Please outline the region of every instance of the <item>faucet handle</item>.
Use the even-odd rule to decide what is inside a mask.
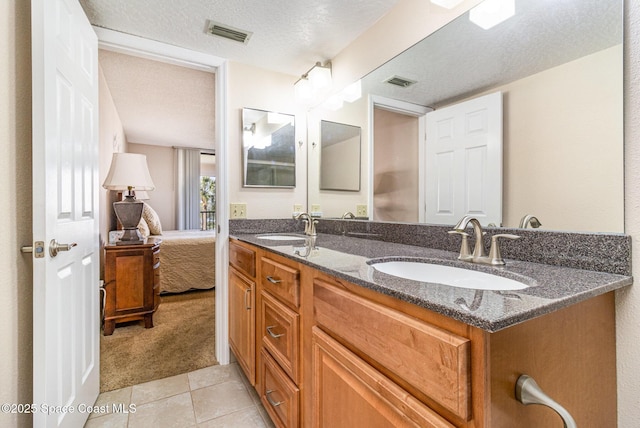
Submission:
[[[496,234],[491,237],[491,245],[489,255],[490,265],[503,266],[505,263],[502,258],[501,253],[498,242],[498,238],[503,238],[512,240],[519,239],[520,236],[512,234]]]
[[[471,235],[461,230],[451,230],[447,232],[452,235],[456,234],[461,236],[462,240],[461,241],[461,245],[460,252],[458,258],[460,260],[470,260],[472,257],[469,247],[467,238]]]
[[[319,220],[315,219],[310,219],[309,226],[309,231],[308,235],[311,236],[315,237],[317,234],[316,230],[315,225],[319,223]]]

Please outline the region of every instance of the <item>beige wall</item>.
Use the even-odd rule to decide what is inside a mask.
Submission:
[[[228,170],[229,203],[247,203],[247,218],[291,218],[294,203],[306,205],[307,184],[306,161],[307,154],[305,108],[295,105],[293,85],[297,77],[273,72],[242,64],[231,62],[229,66],[228,75]],[[249,108],[295,115],[295,142],[303,141],[302,148],[296,142],[296,187],[292,189],[272,188],[242,188],[243,177],[242,150],[242,108]]]
[[[150,198],[147,202],[158,214],[163,230],[176,230],[175,209],[176,205],[175,186],[175,172],[174,149],[170,147],[130,143],[127,150],[132,153],[137,153],[146,155],[150,174],[155,186],[155,190],[148,192]]]
[[[3,211],[0,217],[0,240],[3,248],[0,260],[0,299],[2,306],[0,314],[0,403],[30,403],[32,399],[32,263],[30,256],[19,253],[20,246],[29,245],[32,239],[31,216],[32,205],[31,192],[31,95],[30,2],[21,0],[5,0],[0,2],[0,202]],[[29,426],[31,420],[28,415],[0,413],[0,427]]]
[[[127,142],[122,124],[114,103],[111,93],[108,87],[101,68],[99,68],[99,179],[100,185],[104,182],[108,173],[111,163],[113,152],[127,152]],[[116,197],[116,192],[106,190],[100,186],[99,192],[99,230],[101,245],[108,242],[108,232],[115,229],[116,221],[116,217],[112,207],[112,203]],[[101,278],[102,274],[103,264],[101,259]]]
[[[621,46],[617,46],[491,90],[503,92],[505,126],[504,131],[504,163],[503,226],[516,228],[524,214],[535,214],[546,229],[610,232],[622,232],[624,228],[623,190],[623,131],[622,124],[623,90],[618,77],[622,75]],[[570,119],[572,126],[563,126]]]
[[[419,217],[419,186],[418,179],[419,173],[418,118],[378,108],[374,108],[374,174],[373,219],[381,221],[418,222]]]

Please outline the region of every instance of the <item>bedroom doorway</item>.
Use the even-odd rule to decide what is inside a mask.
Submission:
[[[103,369],[109,366],[107,359],[115,369],[101,377],[101,391],[106,391],[159,378],[192,371],[194,367],[205,367],[219,362],[228,364],[228,355],[225,362],[225,344],[220,345],[218,341],[224,339],[224,335],[217,334],[216,329],[226,328],[226,320],[221,327],[218,320],[225,312],[225,284],[217,283],[216,289],[192,291],[165,295],[153,319],[154,328],[145,329],[139,325],[131,325],[136,333],[124,332],[129,327],[125,324],[115,329],[114,335],[104,337],[108,345],[101,350]],[[225,64],[215,58],[188,58],[189,52],[184,51],[176,52],[175,47],[157,46],[155,42],[135,40],[127,42],[118,37],[116,39],[103,29],[96,29],[102,50],[107,46],[110,51],[133,54],[137,57],[157,60],[179,66],[184,64],[201,65],[200,70],[214,70],[216,97],[209,100],[215,106],[209,117],[215,116],[215,141],[223,141],[220,135],[224,133],[224,106],[218,98],[224,98]],[[110,134],[100,138],[107,141],[110,151],[130,151],[129,143],[146,155],[150,170],[155,162],[160,162],[156,167],[159,171],[156,186],[166,184],[167,189],[172,188],[173,178],[173,163],[162,163],[173,157],[172,147],[156,148],[154,144],[143,141],[133,132],[127,132],[126,136],[119,134]],[[213,220],[204,221],[209,230],[222,220],[216,213],[215,205],[225,191],[216,186],[217,176],[225,171],[209,170],[212,162],[203,162],[202,171],[210,184],[207,199],[202,211],[213,211]],[[156,191],[150,202],[168,211],[173,209],[173,197]],[[215,146],[206,145],[211,153],[203,154],[206,159],[215,163],[214,151],[219,150],[217,158],[224,161],[225,150]],[[145,83],[149,83],[152,76],[150,72],[140,72],[136,78],[143,78]],[[117,372],[123,373],[121,385],[113,382]],[[173,225],[173,214],[169,214],[166,224]],[[179,368],[174,362],[189,363]],[[216,358],[216,353],[221,353],[223,358]],[[145,378],[149,371],[154,376]],[[170,364],[167,355],[173,356]],[[168,119],[164,125],[172,123]],[[162,99],[157,103],[162,106]]]

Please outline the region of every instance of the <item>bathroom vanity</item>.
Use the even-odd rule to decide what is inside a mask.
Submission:
[[[547,406],[525,406],[515,399],[515,384],[521,374],[532,376],[544,391],[571,413],[578,426],[616,426],[615,306],[613,290],[632,284],[630,276],[507,259],[507,266],[502,269],[460,264],[454,252],[403,244],[322,233],[312,239],[303,235],[265,239],[264,235],[238,233],[230,239],[230,343],[242,369],[257,390],[266,409],[277,427],[324,426],[515,427],[562,426],[561,418]],[[379,272],[370,264],[387,258],[417,260],[485,271],[526,281],[526,289],[506,291],[474,290],[403,279]]]

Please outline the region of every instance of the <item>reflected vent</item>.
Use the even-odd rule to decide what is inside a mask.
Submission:
[[[395,75],[384,81],[386,83],[387,83],[401,87],[402,87],[406,88],[418,82],[416,81]]]
[[[245,44],[247,44],[253,33],[228,26],[214,21],[208,20],[206,32],[211,35],[221,37],[238,42]]]

